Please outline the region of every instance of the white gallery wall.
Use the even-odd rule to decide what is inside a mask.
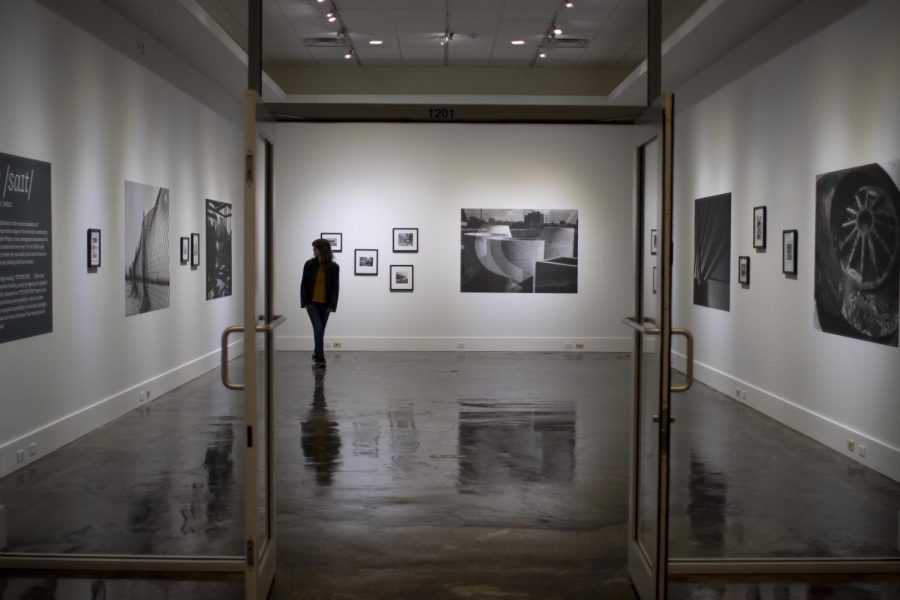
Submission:
[[[312,349],[311,326],[299,306],[299,280],[302,263],[312,256],[311,242],[324,232],[343,233],[343,252],[335,256],[342,270],[339,308],[328,322],[326,345],[340,343],[343,350],[563,350],[583,343],[585,350],[628,350],[630,337],[620,320],[631,311],[633,132],[629,126],[486,125],[477,124],[283,124],[278,126],[276,148],[276,312],[287,315],[287,323],[279,329],[279,349]],[[578,209],[578,294],[460,293],[461,210],[465,208]],[[398,226],[419,228],[419,253],[392,254],[392,229]],[[379,250],[378,277],[354,276],[353,249]],[[414,292],[389,291],[389,265],[414,265]]]
[[[8,24],[0,38],[0,152],[50,162],[52,183],[53,333],[0,344],[0,477],[140,405],[140,392],[149,390],[151,399],[218,365],[221,329],[240,320],[240,298],[234,296],[206,301],[205,245],[197,269],[179,262],[179,237],[199,232],[205,244],[205,199],[234,203],[233,257],[241,257],[242,185],[240,172],[242,139],[240,126],[204,106],[179,89],[32,0],[0,2],[0,23]],[[125,180],[170,189],[168,245],[171,282],[169,308],[129,317],[125,317]],[[102,266],[93,274],[86,269],[86,229],[102,229]],[[240,271],[235,269],[233,288],[242,288]],[[15,459],[18,449],[26,449],[24,462]]]
[[[874,0],[735,79],[733,69],[778,30],[778,22],[676,91],[676,109],[681,96],[692,100],[675,113],[675,325],[690,328],[696,337],[697,377],[735,398],[737,388],[747,391],[745,403],[887,475],[900,481],[900,356],[898,348],[825,333],[814,328],[814,282],[816,175],[871,163],[890,167],[896,183],[900,174],[900,39],[895,31],[900,19],[900,4],[894,0]],[[693,305],[692,271],[695,199],[728,192],[732,193],[730,312]],[[784,229],[798,229],[798,273],[794,278],[782,274],[781,234]],[[768,211],[767,249],[755,252],[751,244],[752,207],[765,205]],[[747,289],[737,283],[737,262],[740,255],[751,256],[751,279]],[[847,439],[855,442],[854,452],[848,452]]]

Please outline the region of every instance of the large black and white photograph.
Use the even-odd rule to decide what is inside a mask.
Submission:
[[[460,292],[515,293],[578,293],[578,209],[472,209],[468,208],[461,211],[461,263]]]
[[[726,311],[730,311],[730,299],[731,193],[727,193],[695,200],[693,291],[693,304]]]
[[[874,163],[822,174],[816,177],[816,213],[814,291],[816,328],[824,332],[890,346],[898,347],[898,304],[900,300],[900,168],[900,161],[881,164]]]
[[[166,308],[169,306],[170,290],[169,251],[168,235],[169,229],[169,190],[161,187],[125,181],[125,283],[126,317]]]
[[[53,316],[52,279],[53,273],[51,185],[51,163],[0,153],[0,277],[0,296],[3,300],[0,315],[0,343],[41,335],[53,331]]]
[[[232,294],[232,204],[206,199],[206,294],[208,300],[229,296]]]

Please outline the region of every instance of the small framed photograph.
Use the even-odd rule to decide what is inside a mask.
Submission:
[[[419,246],[419,232],[418,228],[393,228],[393,253],[417,253]]]
[[[333,253],[342,253],[342,233],[321,233],[319,238],[327,240],[331,247]]]
[[[363,276],[377,276],[378,272],[378,249],[356,249],[354,252],[354,275]]]
[[[750,256],[739,256],[738,273],[738,280],[740,284],[749,286],[750,281]]]
[[[797,230],[783,230],[783,268],[782,270],[784,274],[797,274],[797,240],[798,234]]]
[[[753,209],[753,248],[762,249],[766,247],[766,206],[760,206]]]
[[[650,251],[651,255],[657,255],[658,247],[658,230],[652,229],[650,233]]]
[[[101,229],[87,229],[87,265],[88,269],[95,269],[101,266]]]
[[[412,292],[414,288],[414,265],[390,265],[390,291],[405,291]]]
[[[200,233],[191,233],[191,266],[195,267],[199,266],[200,262]]]
[[[180,237],[180,260],[181,264],[186,264],[189,262],[191,253],[190,248],[190,237]]]
[[[653,266],[652,271],[652,293],[655,294],[657,293],[657,266]]]

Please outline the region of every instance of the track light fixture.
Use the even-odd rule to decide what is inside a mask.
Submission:
[[[443,46],[447,44],[452,41],[454,37],[454,33],[449,31],[446,31],[440,38],[440,45]]]
[[[352,49],[351,49],[347,51],[344,56],[345,59],[349,60],[353,58],[354,53]]]

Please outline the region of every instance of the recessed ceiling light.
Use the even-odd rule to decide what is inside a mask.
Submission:
[[[525,41],[523,40],[512,40],[511,43],[513,45],[519,46],[525,44]]]
[[[371,45],[382,45],[384,41],[380,40],[370,40],[369,43]]]
[[[566,2],[565,5],[566,8],[570,8],[574,7],[574,2]]]
[[[540,52],[538,56],[542,59],[547,57],[547,54],[544,52]]]
[[[349,60],[353,57],[353,53],[352,50],[351,50],[346,53],[345,52],[344,58],[348,60]]]
[[[564,31],[560,28],[557,27],[553,29],[553,34],[556,35],[561,35],[563,32]]]

